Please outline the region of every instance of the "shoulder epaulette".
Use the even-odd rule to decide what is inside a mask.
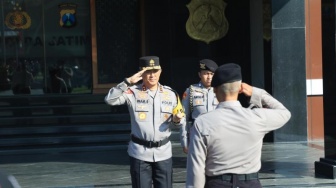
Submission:
[[[163,85],[162,86],[163,88],[168,89],[174,91],[171,87]]]

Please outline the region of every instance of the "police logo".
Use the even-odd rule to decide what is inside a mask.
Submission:
[[[193,39],[206,42],[208,45],[212,41],[217,40],[225,36],[228,32],[229,24],[224,14],[225,10],[227,4],[222,0],[192,0],[187,6],[190,14],[186,24],[186,29],[189,36]]]
[[[77,6],[76,4],[66,3],[65,4],[61,4],[59,5],[60,13],[60,26],[66,28],[70,28],[75,26],[76,24],[76,10]]]
[[[149,66],[152,66],[152,68],[155,64],[155,62],[152,58],[149,62]]]
[[[200,69],[206,69],[206,68],[205,64],[201,63],[200,65]]]
[[[146,113],[141,112],[141,113],[138,114],[139,119],[142,120],[146,119]]]
[[[5,20],[5,25],[10,29],[26,29],[30,28],[31,24],[31,19],[27,12],[23,11],[19,4],[17,3],[16,3],[12,11],[7,14]]]

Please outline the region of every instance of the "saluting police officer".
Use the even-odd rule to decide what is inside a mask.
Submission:
[[[264,90],[259,88],[254,87],[242,82],[241,67],[237,64],[233,63],[229,63],[221,66],[216,70],[211,84],[213,87],[219,103],[215,110],[199,116],[195,121],[190,133],[190,143],[187,164],[187,176],[186,187],[200,188],[205,186],[207,188],[258,188],[262,187],[258,178],[258,172],[261,167],[261,153],[264,135],[283,126],[290,119],[291,115],[290,111],[281,103]],[[240,92],[250,98],[250,103],[255,107],[246,108],[242,106],[238,99]]]
[[[204,59],[199,61],[199,70],[198,75],[200,79],[200,82],[189,86],[184,93],[182,99],[182,103],[186,116],[186,123],[183,123],[180,129],[180,137],[181,145],[183,149],[184,153],[188,153],[188,140],[189,130],[192,125],[195,118],[204,113],[211,111],[217,107],[218,101],[211,85],[212,78],[214,73],[218,66],[215,62],[209,59]]]
[[[120,105],[127,104],[131,120],[131,140],[128,147],[128,153],[130,157],[130,170],[133,188],[151,188],[153,184],[154,188],[172,188],[172,147],[169,138],[171,134],[171,126],[181,125],[185,121],[182,106],[179,102],[178,95],[170,87],[161,85],[159,82],[160,75],[162,70],[159,62],[159,58],[155,56],[146,56],[139,59],[140,71],[122,82],[115,87],[111,88],[105,98],[105,102],[110,105]],[[142,83],[135,85],[135,84],[142,79]],[[176,107],[181,108],[176,110]]]

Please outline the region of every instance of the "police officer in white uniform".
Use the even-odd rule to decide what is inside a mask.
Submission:
[[[281,103],[264,90],[259,88],[254,87],[242,82],[241,69],[239,65],[233,63],[229,63],[218,67],[215,73],[211,84],[214,88],[219,104],[215,110],[199,116],[195,121],[193,126],[190,131],[190,143],[187,162],[187,176],[186,187],[201,188],[215,188],[219,187],[224,188],[258,188],[262,187],[258,178],[258,172],[261,167],[261,154],[264,135],[285,125],[289,120],[291,116],[290,111]],[[238,100],[238,96],[240,93],[250,97],[250,103],[256,107],[244,108]]]
[[[171,130],[172,126],[181,125],[185,120],[182,106],[179,102],[178,95],[169,87],[161,85],[159,82],[160,75],[162,70],[159,62],[159,58],[155,56],[146,56],[139,59],[140,67],[140,71],[122,82],[115,87],[111,88],[105,98],[105,102],[110,105],[120,105],[127,104],[131,120],[131,140],[128,147],[128,153],[130,157],[130,170],[133,188],[162,188],[172,188],[172,147],[169,138],[171,134]],[[142,83],[135,85],[134,84],[142,79]],[[181,108],[176,110],[176,107]]]
[[[199,62],[199,70],[198,75],[200,79],[200,82],[189,86],[184,93],[182,99],[182,103],[186,116],[186,123],[183,123],[180,129],[180,137],[181,145],[183,149],[184,153],[188,153],[188,137],[190,128],[192,125],[195,118],[202,114],[215,109],[218,103],[216,96],[213,91],[213,87],[211,87],[211,83],[214,73],[218,66],[215,62],[209,59],[204,59]]]

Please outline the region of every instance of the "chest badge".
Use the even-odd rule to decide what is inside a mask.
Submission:
[[[147,93],[145,92],[139,92],[138,95],[139,100],[140,99],[144,99],[147,98]]]
[[[142,112],[141,111],[138,115],[139,119],[142,120],[146,119],[146,113]]]
[[[163,91],[163,99],[165,100],[169,100],[170,98],[169,93],[165,91],[164,93]]]

